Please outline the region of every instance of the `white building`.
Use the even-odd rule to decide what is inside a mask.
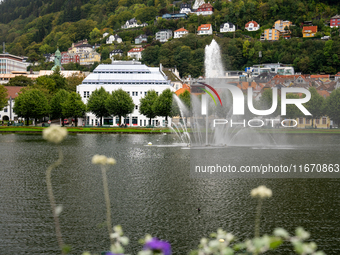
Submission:
[[[191,4],[183,3],[180,5],[180,13],[183,13],[188,14],[192,13],[191,6]]]
[[[167,42],[172,36],[172,31],[168,29],[163,29],[165,30],[161,30],[156,33],[156,40],[160,41],[161,42]]]
[[[20,91],[23,87],[13,86],[4,86],[6,87],[8,96],[7,95],[8,102],[7,106],[6,106],[2,109],[0,109],[0,120],[10,121],[17,120],[18,120],[18,116],[14,113],[13,109],[14,103],[15,98],[17,97]]]
[[[205,4],[205,1],[203,0],[195,0],[195,2],[192,8],[193,10],[197,10],[201,5]]]
[[[117,35],[110,35],[106,40],[106,44],[112,44],[113,42],[122,43],[122,39],[116,34]]]
[[[212,28],[211,24],[202,24],[202,25],[198,27],[197,34],[200,35],[211,35],[212,33]]]
[[[228,32],[234,32],[236,29],[235,25],[229,22],[227,22],[220,25],[220,31],[221,33]]]
[[[104,38],[110,34],[106,32],[104,33],[103,34],[103,38]]]
[[[149,125],[149,119],[145,116],[140,114],[139,111],[140,99],[144,97],[149,90],[155,90],[159,96],[165,89],[169,89],[173,90],[168,79],[162,70],[162,67],[149,67],[138,62],[134,61],[116,61],[109,65],[101,64],[88,76],[83,80],[82,84],[77,86],[77,91],[81,96],[84,103],[86,103],[93,91],[102,87],[107,91],[111,93],[111,92],[121,88],[131,96],[135,105],[134,112],[123,118],[124,122],[130,126],[145,126]],[[86,119],[79,119],[79,125],[96,125],[100,122],[93,113],[86,113]],[[111,117],[104,117],[103,124],[116,126],[118,123],[118,116]],[[165,117],[157,117],[152,119],[151,125],[158,125],[165,126]],[[170,124],[172,119],[168,118]]]
[[[23,62],[23,58],[18,56],[13,55],[6,53],[2,54],[0,54],[0,74],[7,74],[12,72],[13,71],[18,71],[23,72],[27,71],[27,66],[30,64],[28,63]]]
[[[141,47],[139,48],[134,48],[128,51],[127,56],[136,60],[138,60],[142,59],[142,51],[145,49]]]
[[[114,60],[114,56],[122,56],[123,54],[123,50],[119,49],[114,49],[116,50],[112,50],[110,53],[110,59],[113,60]]]
[[[140,25],[138,24],[136,19],[134,18],[132,19],[131,19],[127,21],[126,22],[123,26],[121,26],[122,29],[126,29],[130,28],[141,27],[148,26],[148,24],[146,23],[140,24]]]
[[[179,38],[183,37],[183,36],[188,34],[189,33],[188,30],[184,29],[185,28],[181,28],[179,29],[174,31],[174,38]]]
[[[260,25],[256,22],[255,21],[251,21],[249,22],[245,25],[245,29],[249,31],[256,31],[260,29]]]

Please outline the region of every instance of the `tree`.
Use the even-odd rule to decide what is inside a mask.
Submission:
[[[289,104],[287,105],[286,106],[286,118],[290,119],[294,119],[300,116],[301,112],[297,107],[295,104]],[[289,99],[298,99],[300,95],[289,93],[287,95],[286,93],[286,98]]]
[[[10,80],[6,85],[9,86],[22,86],[20,87],[32,86],[33,84],[33,83],[32,79],[29,78],[25,76],[21,75],[19,76],[17,76],[11,79]]]
[[[8,98],[7,100],[8,95],[7,90],[3,85],[0,85],[0,109],[3,109],[8,103]]]
[[[168,120],[168,116],[172,116],[171,112],[172,112],[173,93],[172,93],[170,89],[167,89],[162,92],[162,93],[157,99],[154,105],[154,109],[157,115],[157,116],[161,116],[165,117],[166,122],[166,124]]]
[[[78,93],[74,92],[70,92],[66,100],[62,105],[62,114],[66,117],[71,117],[75,119],[75,126],[77,126],[77,118],[82,116],[85,114],[86,110],[86,106],[82,101],[81,97]]]
[[[326,113],[333,121],[339,125],[340,121],[340,90],[339,88],[334,90],[333,91],[330,95],[326,100]]]
[[[191,95],[189,91],[187,90],[178,96],[182,103],[184,104],[185,108],[183,109],[180,108],[180,111],[181,109],[183,116],[181,117],[186,117],[186,124],[187,122],[187,118],[191,116],[192,116],[192,110],[191,99]]]
[[[154,90],[150,90],[146,93],[148,94],[143,98],[140,99],[140,103],[139,112],[149,118],[149,125],[151,125],[151,119],[156,117],[157,116],[155,110],[154,105],[158,97],[158,96]]]
[[[121,124],[121,117],[131,113],[133,112],[135,106],[133,100],[129,94],[123,90],[122,89],[118,89],[118,90],[113,91],[106,101],[106,106],[110,115],[117,116],[119,117],[119,124]]]
[[[109,59],[110,54],[108,49],[106,48],[102,50],[101,55],[101,60],[103,61],[107,59]]]
[[[66,117],[65,116],[63,113],[63,104],[67,99],[69,95],[69,93],[65,90],[61,89],[63,90],[59,90],[53,97],[50,102],[50,110],[51,118],[61,118],[62,122],[63,127],[64,125],[64,121],[62,120]]]
[[[20,117],[24,117],[26,120],[26,124],[28,127],[29,123],[29,118],[34,118],[35,120],[35,126],[37,123],[37,119],[46,116],[48,113],[49,107],[48,102],[44,94],[44,93],[37,89],[28,89],[30,90],[25,90],[21,93],[18,96],[15,100],[15,105],[14,103],[13,111]]]
[[[271,108],[274,102],[273,101],[273,90],[271,89],[265,89],[260,98],[255,104],[257,106],[253,106],[259,110],[267,110]],[[267,116],[269,117],[275,117],[279,115],[280,115],[281,109],[281,99],[278,95],[277,105],[276,110],[271,114]]]
[[[97,89],[94,91],[92,93],[88,100],[87,105],[87,110],[92,112],[92,113],[96,115],[97,118],[100,118],[100,125],[102,125],[102,117],[107,116],[109,116],[109,112],[106,106],[106,101],[110,95],[102,86],[99,90]]]
[[[312,114],[311,119],[312,117],[312,126],[314,125],[313,120],[322,117],[324,114],[324,102],[325,102],[324,98],[320,95],[319,95],[317,91],[314,87],[310,87],[309,90],[311,94],[311,99],[306,103],[304,105],[308,111]]]

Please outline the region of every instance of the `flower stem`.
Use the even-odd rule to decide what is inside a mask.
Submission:
[[[64,244],[62,238],[58,215],[57,216],[56,209],[56,204],[55,199],[53,193],[51,178],[51,173],[53,169],[60,165],[63,159],[63,155],[62,151],[60,147],[58,147],[59,157],[57,161],[52,164],[47,168],[46,175],[46,179],[48,194],[52,211],[55,225],[56,236],[57,238],[58,244],[61,250],[62,254],[64,254],[63,249]]]
[[[260,222],[261,214],[261,210],[263,199],[259,198],[259,199],[256,211],[255,226],[255,238],[261,237],[260,236]]]
[[[112,229],[111,218],[111,212],[110,199],[109,195],[107,178],[106,173],[106,166],[101,165],[103,184],[105,201],[106,203],[106,214],[107,226],[111,244],[113,244],[113,239],[112,241],[111,234],[113,233]]]

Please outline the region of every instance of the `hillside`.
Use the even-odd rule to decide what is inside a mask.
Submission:
[[[194,76],[202,75],[203,69],[202,62],[204,55],[204,48],[206,44],[210,43],[212,36],[201,37],[193,35],[200,24],[211,23],[214,31],[219,30],[219,26],[224,22],[231,22],[239,28],[235,34],[219,34],[217,39],[222,48],[224,62],[227,69],[241,69],[248,65],[256,64],[260,62],[280,62],[288,64],[293,64],[297,71],[308,73],[326,72],[333,73],[340,71],[340,48],[339,33],[337,29],[331,29],[327,24],[332,16],[340,13],[340,3],[336,0],[321,1],[317,0],[244,0],[224,1],[216,0],[213,4],[215,10],[213,16],[202,16],[190,15],[188,19],[174,20],[159,19],[155,22],[156,16],[179,11],[180,1],[173,4],[164,0],[51,0],[47,1],[37,0],[4,0],[0,4],[0,42],[6,42],[6,51],[13,54],[28,56],[30,61],[43,61],[42,54],[53,53],[58,45],[61,51],[66,51],[72,43],[84,39],[88,39],[90,44],[98,43],[102,45],[98,50],[106,56],[113,48],[122,49],[125,53],[133,47],[134,39],[139,34],[148,34],[151,46],[146,48],[144,62],[150,65],[158,65],[161,61],[165,67],[177,66],[183,76],[190,74]],[[279,19],[291,21],[295,26],[292,30],[292,37],[299,37],[288,41],[268,42],[259,41],[260,35],[266,28],[271,28],[274,22]],[[169,43],[162,44],[152,41],[152,36],[160,29],[168,28],[173,30],[184,27],[192,34],[190,39],[172,39]],[[327,42],[316,40],[305,40],[301,38],[301,24],[305,21],[310,21],[318,27],[318,37],[325,35],[332,35],[332,40]],[[105,45],[105,41],[102,37],[103,32],[116,33],[123,39],[124,44],[110,45]],[[137,29],[124,30],[120,28],[125,21],[134,17],[141,23],[146,22],[149,26]],[[244,25],[251,20],[255,20],[261,25],[261,29],[257,32],[244,31]],[[258,53],[261,49],[264,58],[258,59]]]

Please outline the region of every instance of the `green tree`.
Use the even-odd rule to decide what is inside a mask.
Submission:
[[[33,83],[32,79],[29,78],[25,76],[21,75],[19,76],[17,76],[11,79],[10,80],[6,85],[9,86],[22,86],[20,87],[32,86],[33,84]]]
[[[78,93],[74,92],[70,92],[66,100],[62,105],[62,114],[66,117],[71,117],[75,119],[75,126],[77,126],[77,118],[84,116],[84,115],[86,111],[86,106],[82,101],[81,97]]]
[[[151,125],[151,119],[156,117],[157,116],[155,110],[154,105],[158,97],[158,96],[154,90],[150,90],[146,93],[148,94],[143,98],[140,99],[140,103],[139,112],[149,118],[149,125]]]
[[[187,123],[187,118],[192,116],[192,110],[191,99],[191,95],[189,91],[187,90],[178,96],[182,103],[184,104],[185,108],[183,109],[181,109],[183,114],[182,118],[183,117],[185,117]]]
[[[259,100],[254,103],[254,107],[255,107],[259,110],[267,110],[271,108],[273,104],[273,90],[271,89],[265,89],[261,96]],[[267,116],[269,117],[275,117],[279,115],[280,115],[281,109],[281,98],[278,96],[277,106],[275,111],[271,114]]]
[[[326,113],[335,123],[339,125],[340,121],[340,88],[333,90],[329,97],[326,100]]]
[[[0,85],[0,109],[3,109],[8,103],[8,98],[7,100],[8,95],[7,90],[3,85]]]
[[[97,118],[100,118],[100,125],[102,125],[102,117],[108,116],[110,115],[108,110],[106,106],[106,101],[110,95],[102,86],[100,89],[95,89],[97,90],[93,91],[87,102],[87,110],[92,112],[92,113],[96,115]]]
[[[44,94],[44,93],[37,89],[28,89],[30,90],[25,90],[21,93],[18,96],[15,100],[15,105],[14,103],[13,111],[20,117],[24,117],[26,120],[26,124],[28,127],[29,123],[29,118],[34,118],[35,120],[35,126],[37,123],[37,119],[45,116],[48,114],[49,108],[48,102]]]
[[[112,91],[112,92],[106,101],[106,106],[110,115],[117,116],[119,117],[119,124],[121,124],[121,117],[131,113],[133,112],[135,106],[133,100],[129,94],[123,90],[121,89],[117,89],[119,90]]]
[[[103,61],[107,59],[109,59],[109,54],[110,56],[109,50],[106,48],[102,50],[101,55],[101,61]]]
[[[62,126],[64,126],[64,121],[65,116],[63,113],[63,105],[64,103],[67,99],[69,95],[69,93],[65,90],[61,89],[53,96],[50,102],[50,111],[51,117],[52,119],[56,118],[60,118],[62,123]]]
[[[161,116],[165,117],[166,123],[167,126],[168,116],[172,117],[172,108],[173,98],[173,94],[170,89],[165,89],[159,96],[156,101],[154,105],[154,109],[157,115],[157,116]]]
[[[312,118],[312,126],[314,126],[314,119],[320,118],[321,117],[325,115],[325,111],[324,106],[325,101],[323,97],[322,96],[318,94],[317,90],[313,87],[310,87],[309,90],[311,94],[311,99],[306,103],[304,105],[306,108],[312,115],[310,118]]]
[[[287,118],[290,119],[294,119],[300,116],[302,114],[298,107],[294,104],[287,104],[286,107],[286,115],[283,115]],[[286,96],[287,99],[296,99],[300,98],[299,95],[290,93],[289,92]]]

